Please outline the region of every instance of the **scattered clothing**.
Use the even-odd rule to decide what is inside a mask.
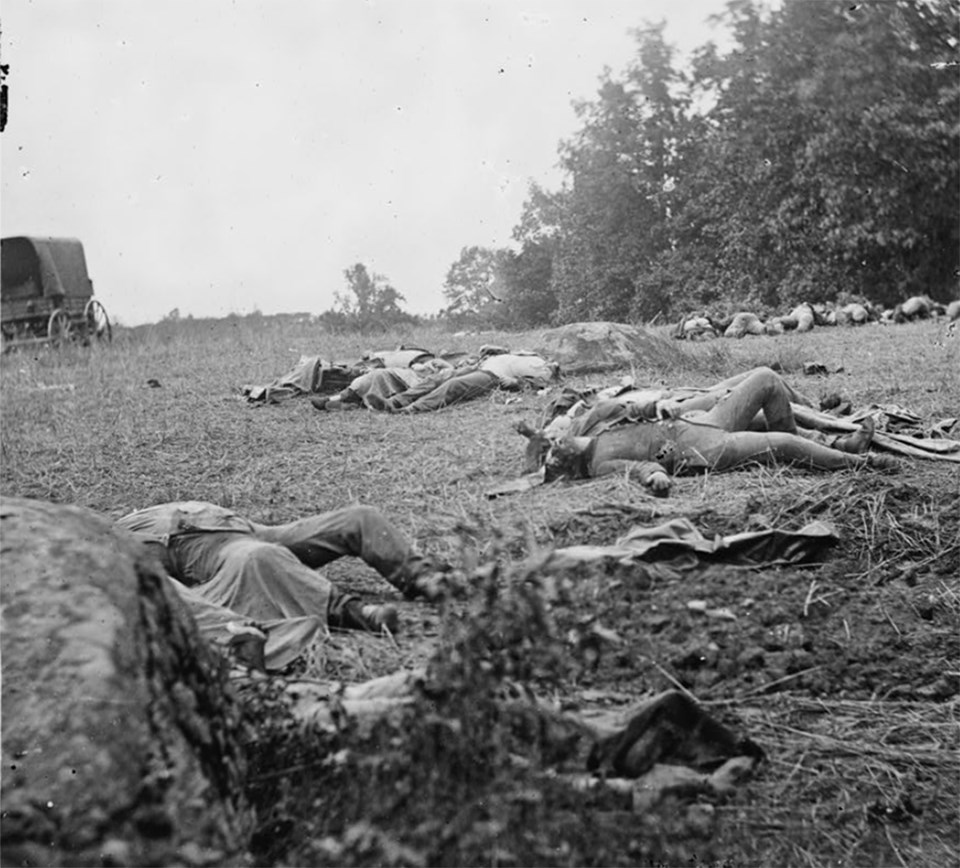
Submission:
[[[639,563],[666,563],[676,569],[687,570],[704,563],[718,563],[755,568],[785,565],[810,565],[824,562],[824,555],[840,541],[834,529],[822,522],[811,522],[798,531],[775,529],[739,533],[724,537],[706,538],[687,518],[679,517],[657,526],[634,528],[611,546],[575,546],[558,549],[551,554],[545,569],[565,569],[585,563],[606,562],[627,565]]]
[[[337,392],[354,378],[364,372],[362,367],[331,363],[321,356],[301,356],[292,370],[265,385],[242,385],[241,395],[250,403],[276,404],[302,395]]]

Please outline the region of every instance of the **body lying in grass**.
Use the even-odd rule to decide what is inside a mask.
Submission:
[[[517,429],[530,440],[527,453],[528,470],[542,463],[545,481],[594,477],[626,472],[659,495],[669,492],[672,475],[728,470],[748,463],[787,464],[828,471],[856,468],[868,465],[891,469],[896,461],[888,456],[867,453],[873,434],[873,422],[867,418],[858,432],[833,438],[798,426],[791,403],[810,404],[770,368],[757,368],[702,391],[688,391],[632,401],[617,399],[601,401],[559,431],[536,431],[523,424]]]
[[[315,409],[328,411],[364,407],[381,412],[398,413],[430,412],[478,398],[499,389],[514,391],[524,388],[543,388],[559,378],[559,367],[536,354],[524,352],[510,353],[498,348],[489,348],[479,359],[429,372],[407,371],[388,368],[372,370],[354,380],[349,387],[331,398],[315,398],[311,400]]]
[[[516,738],[540,741],[544,759],[549,763],[586,770],[609,777],[636,778],[648,772],[656,763],[683,766],[703,772],[715,771],[734,758],[741,757],[740,771],[747,772],[765,757],[762,748],[750,739],[741,737],[715,719],[687,694],[672,689],[620,710],[583,707],[577,712],[557,710],[555,704],[539,697],[526,686],[505,680],[495,706]],[[301,723],[333,732],[343,729],[343,716],[350,717],[356,733],[370,732],[376,724],[389,716],[401,717],[405,710],[416,715],[418,701],[434,708],[450,698],[449,693],[423,670],[404,670],[359,684],[342,685],[292,679],[287,684],[288,695],[294,700],[290,710]]]
[[[348,507],[274,526],[254,523],[226,508],[203,502],[188,501],[157,505],[123,516],[116,524],[135,533],[154,550],[208,640],[236,648],[258,638],[266,641],[267,668],[281,668],[320,632],[330,627],[374,631],[397,630],[397,610],[391,605],[363,605],[360,599],[337,588],[318,568],[344,556],[359,557],[408,597],[430,596],[430,577],[438,575],[430,559],[416,553],[410,543],[378,510],[365,506]]]

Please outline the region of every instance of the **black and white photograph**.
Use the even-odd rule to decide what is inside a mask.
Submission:
[[[4,0],[0,23],[0,865],[11,868],[305,866],[798,866],[955,866],[960,850],[960,5],[948,0]]]

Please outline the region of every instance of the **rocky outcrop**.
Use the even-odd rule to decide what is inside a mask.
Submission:
[[[544,332],[541,337],[537,350],[543,356],[559,363],[564,374],[578,374],[608,371],[670,358],[674,352],[669,341],[640,327],[603,321],[574,323]]]
[[[155,561],[135,539],[88,510],[26,500],[3,499],[0,508],[2,591],[2,671],[3,765],[0,832],[3,865],[204,864],[242,862],[253,819],[243,797],[242,723],[239,708],[227,684],[225,664],[204,642]]]

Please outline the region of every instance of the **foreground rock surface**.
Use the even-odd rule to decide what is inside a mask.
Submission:
[[[0,850],[3,865],[199,864],[242,860],[253,819],[243,800],[239,710],[227,688],[223,663],[200,639],[192,622],[151,557],[131,536],[115,529],[110,522],[84,509],[17,499],[0,500],[2,592],[2,671],[3,763]]]

